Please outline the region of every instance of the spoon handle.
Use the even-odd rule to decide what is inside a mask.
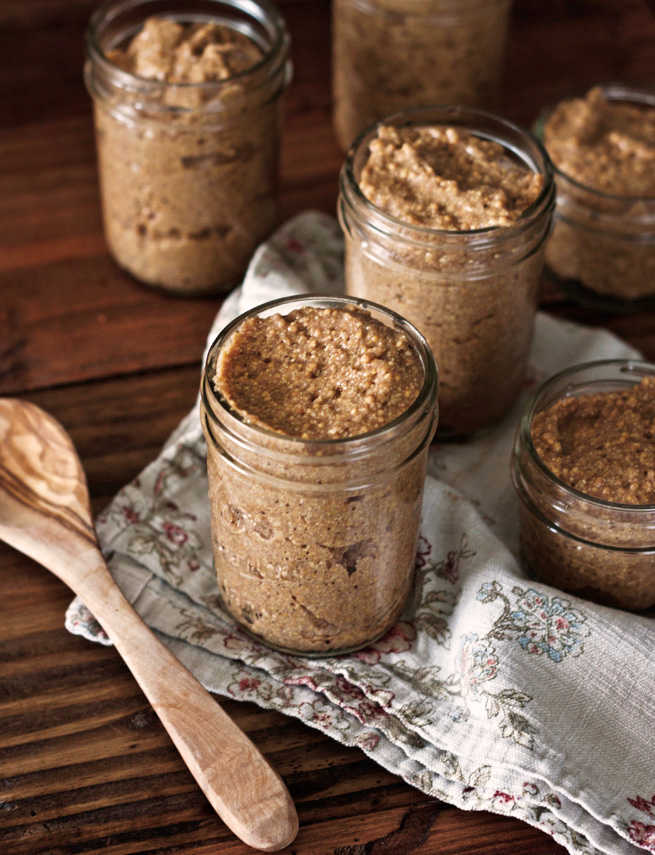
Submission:
[[[35,405],[15,399],[0,399],[0,538],[51,570],[81,598],[108,634],[159,717],[190,770],[217,813],[237,836],[254,848],[275,852],[293,841],[298,829],[297,813],[285,785],[250,740],[176,658],[155,637],[124,598],[109,571],[100,552],[92,524],[85,476],[70,437],[57,421]]]
[[[285,785],[253,743],[191,674],[154,635],[127,602],[107,569],[101,554],[96,550],[97,567],[80,575],[75,591],[101,624],[129,668],[163,724],[195,779],[220,817],[239,838],[252,847],[266,851],[277,851],[290,843],[297,834],[298,822],[296,811]],[[90,559],[94,551],[89,550],[85,556]]]

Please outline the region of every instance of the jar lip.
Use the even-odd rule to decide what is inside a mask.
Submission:
[[[438,368],[431,350],[424,336],[407,320],[389,308],[362,298],[314,294],[299,294],[294,296],[275,299],[258,305],[242,313],[221,330],[210,345],[204,365],[201,387],[201,396],[204,407],[214,422],[218,421],[212,405],[212,399],[222,409],[253,435],[284,442],[296,447],[310,446],[316,448],[337,450],[372,440],[385,441],[388,435],[409,418],[426,408],[432,409],[437,401]],[[418,354],[424,369],[423,386],[410,406],[391,421],[372,431],[347,437],[308,439],[278,432],[249,422],[216,391],[209,376],[209,368],[221,346],[227,341],[230,335],[244,320],[253,315],[272,315],[285,306],[296,308],[311,306],[328,308],[353,306],[385,315],[407,335]]]
[[[376,121],[363,130],[348,149],[341,171],[340,182],[342,190],[351,189],[358,202],[377,216],[392,229],[399,227],[425,237],[453,238],[470,237],[511,237],[534,220],[553,203],[555,195],[552,164],[544,145],[535,135],[509,120],[492,112],[460,105],[437,104],[400,111]],[[477,119],[495,123],[507,132],[515,134],[535,146],[542,162],[541,167],[533,161],[534,170],[543,176],[545,180],[541,191],[535,201],[522,212],[516,222],[509,226],[490,226],[478,229],[460,230],[441,229],[409,223],[387,212],[368,199],[361,190],[354,171],[354,160],[364,140],[382,125],[393,124],[397,126],[448,125],[449,113],[452,118],[468,118],[473,122]],[[459,121],[455,126],[467,129],[473,134],[499,143],[508,150],[518,154],[517,148],[500,138],[478,132]],[[443,111],[443,117],[439,119],[425,118]]]
[[[250,18],[260,21],[267,19],[271,22],[275,37],[273,43],[265,50],[262,58],[243,71],[237,72],[224,79],[216,81],[186,82],[170,82],[143,77],[121,68],[107,57],[101,46],[100,35],[103,25],[107,19],[111,20],[120,11],[143,6],[146,14],[148,5],[155,0],[106,0],[93,13],[89,21],[85,35],[87,54],[92,61],[124,82],[124,88],[134,89],[137,84],[141,91],[159,92],[163,87],[178,89],[182,91],[219,91],[223,88],[255,76],[280,55],[283,63],[287,56],[290,40],[285,22],[278,9],[268,0],[219,0],[220,3],[247,14]],[[192,19],[194,14],[192,2],[187,9],[181,9],[179,17]],[[193,112],[195,108],[175,107],[167,106],[167,110],[174,112]],[[166,13],[160,13],[156,17],[165,17]],[[168,16],[173,17],[175,13],[171,12]]]
[[[625,358],[596,360],[570,366],[558,372],[542,382],[526,405],[518,429],[518,434],[531,459],[541,472],[560,488],[590,506],[608,510],[634,512],[635,516],[655,512],[655,504],[631,504],[607,501],[580,491],[558,477],[545,463],[537,451],[532,440],[531,428],[533,419],[538,412],[537,407],[546,392],[564,379],[573,377],[578,373],[595,369],[608,371],[615,369],[626,374],[634,373],[636,377],[655,376],[655,364],[643,360]],[[582,383],[577,386],[571,384],[566,391],[551,403],[569,396],[576,389],[584,388]]]
[[[634,204],[644,202],[655,204],[655,195],[630,195],[610,193],[597,189],[574,178],[562,170],[551,160],[553,172],[556,177],[563,179],[577,189],[601,200]],[[610,101],[622,101],[649,106],[655,108],[655,90],[650,90],[643,88],[633,88],[625,84],[614,82],[598,84],[596,88],[600,88]],[[549,117],[560,103],[584,97],[586,93],[569,95],[556,104],[544,108],[534,122],[533,131],[536,138],[543,144],[543,138],[545,125]]]

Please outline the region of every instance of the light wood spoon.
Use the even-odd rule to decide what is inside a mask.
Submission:
[[[35,405],[17,399],[0,399],[0,538],[51,570],[81,598],[103,627],[150,702],[205,795],[224,822],[245,843],[263,851],[277,851],[294,840],[299,826],[296,811],[285,785],[251,741],[177,659],[155,637],[124,598],[108,570],[100,552],[93,527],[85,475],[69,435],[56,420]]]

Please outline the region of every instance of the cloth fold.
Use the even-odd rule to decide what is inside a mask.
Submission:
[[[204,444],[196,406],[168,439],[159,457],[117,495],[95,524],[113,576],[141,616],[209,690],[293,715],[344,744],[359,747],[379,764],[425,792],[464,809],[483,809],[514,816],[544,830],[575,855],[655,851],[655,784],[653,743],[655,734],[655,623],[653,619],[599,606],[528,579],[518,564],[517,502],[509,477],[510,449],[522,404],[538,382],[568,365],[593,359],[638,356],[637,352],[607,332],[553,319],[539,312],[523,398],[500,425],[463,444],[434,444],[430,452],[413,597],[397,625],[375,644],[355,654],[312,660],[272,652],[246,636],[220,608],[212,562]],[[224,301],[208,340],[238,314],[268,299],[305,292],[342,293],[343,245],[338,224],[328,215],[308,211],[285,224],[254,255],[243,284]],[[109,643],[101,628],[78,599],[67,609],[66,629],[94,641]]]

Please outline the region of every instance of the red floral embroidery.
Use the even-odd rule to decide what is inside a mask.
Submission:
[[[314,680],[308,675],[301,675],[299,676],[289,676],[284,679],[284,683],[287,685],[306,686],[315,692],[317,690],[317,686]]]
[[[166,471],[162,470],[159,474],[154,485],[153,490],[153,495],[158,496],[161,492],[165,482],[166,478]]]
[[[254,678],[242,678],[239,682],[239,689],[243,692],[251,690],[255,690],[259,687],[261,680]]]
[[[371,648],[367,648],[354,654],[354,656],[362,662],[369,665],[375,665],[380,661],[381,655],[379,651]]]
[[[372,720],[387,717],[387,712],[374,702],[365,699],[355,706],[345,705],[343,709],[350,713],[363,724],[365,724]]]
[[[632,820],[627,830],[631,840],[637,844],[651,851],[655,852],[655,825],[642,822],[637,820]],[[627,800],[634,808],[650,817],[655,818],[655,793],[650,800],[639,795],[634,798],[627,798]]]
[[[336,682],[336,688],[339,693],[348,697],[357,698],[357,699],[364,698],[364,694],[361,689],[348,681],[343,676],[338,676]]]
[[[634,799],[629,798],[627,799],[630,804],[638,810],[651,816],[655,817],[655,813],[652,808],[655,808],[655,793],[650,800],[645,799],[639,795]]]
[[[633,820],[628,828],[628,832],[631,840],[651,851],[655,852],[655,825],[647,825],[639,821]]]
[[[371,751],[375,749],[379,742],[380,737],[375,734],[367,734],[367,735],[358,740],[358,744],[362,749]]]
[[[125,518],[129,523],[134,524],[139,522],[140,518],[139,514],[135,511],[133,507],[129,506],[123,506],[122,511]]]
[[[421,534],[418,541],[415,563],[416,569],[421,569],[426,566],[427,562],[432,550],[432,547],[429,541]]]
[[[410,650],[416,637],[416,631],[413,625],[405,622],[399,622],[387,632],[387,634],[370,647],[355,654],[359,660],[371,665],[377,664],[385,653],[401,653]]]
[[[376,703],[366,699],[359,704],[359,709],[364,721],[365,719],[373,718],[386,717],[387,715],[386,711]]]
[[[411,647],[416,637],[416,631],[412,624],[404,622],[399,622],[389,630],[387,634],[374,645],[379,651],[387,653],[398,653],[408,651]]]
[[[163,527],[165,533],[169,540],[178,545],[183,545],[188,539],[188,534],[179,526],[173,523],[168,522],[164,522]]]

